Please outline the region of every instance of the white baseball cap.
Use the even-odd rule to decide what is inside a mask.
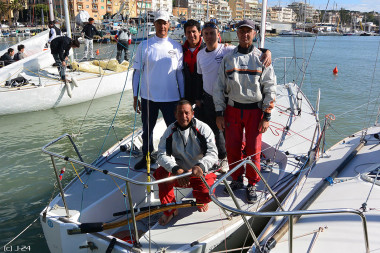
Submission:
[[[170,17],[169,13],[165,11],[160,10],[158,11],[157,11],[155,15],[154,22],[156,22],[156,21],[161,19],[162,20],[166,21],[167,22],[169,21]]]

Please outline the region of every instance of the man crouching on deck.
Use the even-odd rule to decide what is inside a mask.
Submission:
[[[188,177],[186,177],[164,183],[158,184],[159,190],[159,197],[162,204],[166,204],[175,202],[174,187],[193,188],[193,195],[198,203],[205,204],[201,207],[198,207],[198,211],[205,212],[208,210],[208,204],[211,200],[206,186],[200,178],[218,161],[218,155],[215,141],[215,137],[210,127],[206,124],[194,118],[194,112],[189,101],[185,100],[180,100],[177,105],[175,115],[177,120],[169,126],[160,140],[158,148],[158,162],[161,166],[155,171],[154,176],[156,180],[178,175],[191,171],[193,173]],[[173,209],[165,212],[159,220],[159,225],[166,225],[172,218],[178,214],[178,209]],[[209,173],[205,178],[210,187],[216,179],[215,173]]]

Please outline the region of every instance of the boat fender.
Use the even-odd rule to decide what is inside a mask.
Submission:
[[[74,77],[71,78],[73,84],[74,84],[75,87],[79,87],[77,79]]]
[[[65,81],[65,85],[67,93],[70,98],[72,97],[72,91],[70,83],[71,82]]]

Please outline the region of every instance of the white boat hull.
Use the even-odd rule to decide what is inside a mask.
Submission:
[[[79,86],[77,87],[72,83],[67,84],[71,87],[72,93],[72,97],[69,96],[66,87],[65,83],[57,80],[52,84],[44,86],[34,86],[24,87],[20,89],[16,88],[10,88],[5,91],[0,92],[0,115],[20,113],[26,112],[43,110],[71,105],[80,103],[110,95],[119,93],[123,91],[127,72],[123,72],[104,76],[102,79],[98,76],[90,77],[84,79],[78,78]],[[125,86],[125,90],[131,89],[132,70],[128,75],[128,80]]]

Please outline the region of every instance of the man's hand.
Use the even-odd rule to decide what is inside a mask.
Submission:
[[[185,177],[177,179],[178,184],[182,187],[186,187],[190,186],[189,177]],[[179,169],[178,169],[176,173],[173,173],[174,176],[175,174],[175,176],[183,174],[185,171],[181,168]]]
[[[136,112],[139,113],[141,112],[141,104],[137,97],[138,96],[134,97],[133,107]]]
[[[269,126],[269,121],[262,119],[259,124],[259,128],[258,129],[260,133],[265,133],[267,130]]]
[[[66,66],[66,61],[62,61],[62,66]]]
[[[222,116],[217,116],[216,119],[216,123],[217,127],[221,130],[224,131],[225,127],[224,117]]]
[[[199,177],[203,176],[203,170],[198,166],[194,166],[193,168],[192,166],[191,172],[192,170],[192,174],[191,176],[195,177]]]
[[[271,58],[271,52],[270,50],[266,50],[266,52],[262,54],[261,58],[260,59],[260,60],[263,64],[265,67],[269,67],[271,64],[272,63]]]

